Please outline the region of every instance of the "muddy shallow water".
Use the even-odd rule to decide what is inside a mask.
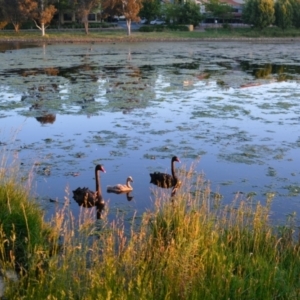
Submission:
[[[207,42],[161,43],[44,45],[16,48],[6,45],[1,47],[0,60],[0,148],[7,158],[9,152],[20,161],[22,176],[26,177],[29,169],[34,176],[32,191],[44,207],[48,218],[66,197],[70,197],[70,208],[76,213],[79,209],[71,196],[71,191],[79,186],[87,186],[94,190],[94,165],[100,163],[104,164],[107,174],[100,174],[104,198],[109,202],[110,214],[122,211],[129,220],[136,211],[138,215],[152,206],[153,192],[154,187],[150,185],[149,173],[155,171],[170,171],[170,158],[174,155],[180,156],[182,164],[176,166],[188,168],[196,162],[196,171],[203,174],[211,182],[212,190],[222,194],[224,203],[230,203],[238,193],[264,203],[268,195],[273,195],[272,218],[276,223],[286,219],[287,214],[300,211],[300,161],[299,157],[300,139],[300,80],[299,43],[273,44],[238,42]],[[107,194],[106,185],[124,182],[129,174],[134,180],[130,202],[125,195]]]

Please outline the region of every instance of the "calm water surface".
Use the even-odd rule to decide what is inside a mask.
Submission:
[[[84,44],[24,46],[0,45],[0,148],[5,157],[17,157],[24,177],[32,170],[33,178],[32,191],[44,208],[49,218],[66,197],[70,199],[70,208],[77,214],[78,208],[71,196],[71,191],[79,186],[94,189],[94,164],[103,163],[108,173],[101,175],[103,194],[109,204],[111,216],[121,211],[129,220],[135,212],[139,214],[153,207],[153,188],[150,184],[149,172],[170,170],[170,160],[173,155],[179,156],[182,162],[178,167],[189,169],[194,163],[196,172],[201,173],[211,182],[212,190],[223,195],[223,203],[230,203],[238,193],[264,203],[268,195],[274,195],[272,207],[272,217],[275,222],[282,222],[290,212],[300,213],[300,160],[299,156],[300,140],[300,73],[299,44],[275,44],[229,42],[191,42],[185,43]],[[106,193],[106,186],[124,182],[129,174],[134,180],[131,202],[125,196]],[[50,202],[49,199],[57,200],[59,204]]]

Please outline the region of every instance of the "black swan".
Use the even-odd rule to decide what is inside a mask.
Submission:
[[[181,183],[178,179],[175,173],[175,161],[180,163],[179,157],[175,156],[173,156],[171,162],[171,169],[172,175],[164,173],[157,172],[153,173],[150,173],[151,181],[149,182],[160,187],[165,188],[169,188],[173,187],[172,191],[172,195],[175,194],[176,190],[180,187]]]
[[[104,209],[105,203],[102,196],[100,181],[100,176],[98,171],[106,172],[103,166],[101,165],[96,165],[95,170],[96,191],[94,192],[85,187],[81,188],[79,187],[75,190],[73,190],[73,198],[77,203],[80,206],[89,208],[95,206],[97,209],[97,219],[100,219],[102,210]]]
[[[126,184],[118,184],[114,186],[107,186],[107,192],[120,193],[125,193],[129,192],[133,190],[132,185],[131,187],[130,182],[133,182],[133,180],[131,176],[129,176],[126,181]]]

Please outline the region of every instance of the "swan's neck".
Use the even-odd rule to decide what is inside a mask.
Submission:
[[[99,171],[96,167],[95,171],[96,187],[97,199],[100,200],[102,199],[102,190],[101,192],[100,178]]]
[[[171,170],[173,178],[176,178],[175,169],[175,161],[172,161],[171,164]]]
[[[131,180],[127,180],[127,183],[126,184],[128,188],[131,188],[130,181]]]

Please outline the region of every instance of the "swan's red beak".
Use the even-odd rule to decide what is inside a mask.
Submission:
[[[181,163],[180,159],[178,158],[175,160],[180,163]]]
[[[102,165],[101,170],[102,172],[106,173],[106,171]]]

